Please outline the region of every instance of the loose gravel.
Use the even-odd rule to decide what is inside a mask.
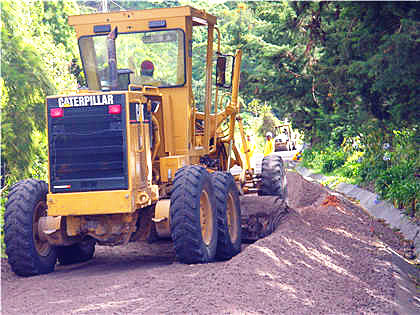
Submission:
[[[132,243],[124,247],[97,247],[94,259],[87,263],[67,267],[59,266],[54,273],[28,278],[17,277],[11,271],[5,260],[2,260],[1,289],[2,314],[410,314],[402,311],[398,282],[395,275],[394,252],[402,252],[407,245],[388,227],[370,217],[358,206],[338,196],[331,197],[331,193],[318,184],[305,181],[299,174],[288,172],[290,211],[274,233],[250,245],[243,245],[242,252],[229,261],[194,265],[185,265],[176,261],[171,243],[146,244]],[[420,311],[412,284],[404,281],[409,297],[403,303],[411,303],[409,310]]]

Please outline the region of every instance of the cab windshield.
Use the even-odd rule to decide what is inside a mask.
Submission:
[[[165,30],[163,31],[156,31],[129,33],[119,33],[115,40],[115,51],[118,85],[118,90],[126,90],[129,83],[133,84],[166,87],[180,86],[185,84],[185,71],[184,34],[182,30]],[[98,90],[106,90],[117,89],[112,87],[110,68],[110,62],[112,58],[112,48],[110,49],[108,34],[103,35],[85,36],[79,39],[80,51],[89,89]]]

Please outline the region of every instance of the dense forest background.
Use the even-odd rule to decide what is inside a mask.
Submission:
[[[393,200],[396,206],[420,213],[418,202],[420,187],[419,129],[420,113],[420,6],[418,2],[367,2],[207,1],[107,1],[109,10],[136,9],[190,5],[216,15],[222,35],[222,52],[231,53],[241,47],[244,53],[242,67],[240,93],[245,105],[243,116],[247,128],[260,136],[272,129],[281,120],[288,119],[304,136],[305,142],[313,145],[304,155],[305,164],[329,174],[339,169],[338,175],[376,189],[384,198]],[[22,1],[2,0],[1,5],[1,147],[2,193],[18,180],[30,177],[46,179],[47,152],[44,111],[45,97],[65,89],[75,89],[84,82],[74,31],[66,24],[69,15],[101,11],[105,1]],[[199,96],[200,91],[198,86],[194,92]],[[203,74],[193,73],[199,79]]]

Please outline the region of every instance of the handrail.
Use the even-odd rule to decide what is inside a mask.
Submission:
[[[157,154],[157,152],[160,147],[161,140],[160,137],[160,125],[158,119],[156,118],[154,112],[152,115],[152,121],[156,126],[156,132],[154,132],[156,143],[154,144],[154,148],[152,153],[152,157],[151,160],[153,161],[155,158]]]

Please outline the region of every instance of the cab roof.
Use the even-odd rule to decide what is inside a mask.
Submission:
[[[69,21],[69,25],[74,26],[90,24],[113,23],[141,20],[162,20],[166,18],[179,17],[186,17],[191,16],[192,18],[193,25],[205,25],[209,24],[214,25],[217,23],[217,17],[207,13],[203,10],[199,10],[189,6],[180,6],[182,7],[166,8],[160,8],[141,10],[132,10],[101,13],[86,14],[80,15],[69,16],[68,21]]]

